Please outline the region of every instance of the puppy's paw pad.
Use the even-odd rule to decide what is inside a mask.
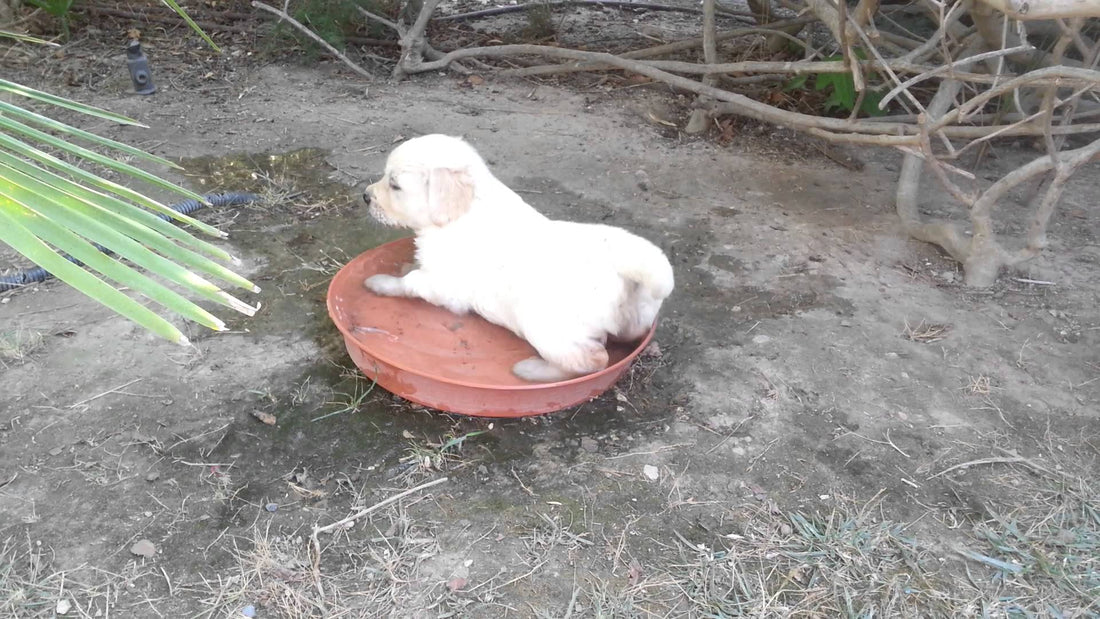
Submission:
[[[522,379],[532,382],[555,382],[568,379],[573,377],[573,375],[551,364],[545,360],[539,357],[533,357],[517,362],[512,369],[513,374]]]
[[[390,275],[379,274],[367,278],[364,282],[365,287],[378,295],[387,296],[403,296],[404,288],[401,279]]]

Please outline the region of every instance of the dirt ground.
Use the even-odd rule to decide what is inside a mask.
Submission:
[[[190,173],[176,178],[201,191],[259,189],[262,204],[198,213],[230,233],[227,244],[262,289],[255,318],[231,317],[232,331],[213,335],[189,324],[190,349],[168,345],[54,281],[0,297],[0,617],[361,617],[1096,616],[1100,611],[1100,306],[1100,218],[1095,165],[1072,183],[1051,226],[1052,249],[984,291],[964,288],[956,264],[900,233],[892,202],[899,157],[890,151],[857,151],[863,169],[841,167],[821,144],[772,127],[740,122],[732,142],[684,137],[651,117],[685,102],[660,89],[492,80],[474,85],[454,74],[366,84],[332,63],[309,66],[256,58],[232,43],[217,61],[194,46],[171,62],[152,65],[161,90],[155,97],[132,96],[123,65],[92,35],[49,64],[27,63],[13,70],[18,79],[138,118],[150,129],[91,128],[182,162]],[[357,375],[324,309],[325,286],[341,263],[403,232],[378,227],[354,201],[360,183],[378,175],[392,143],[432,131],[465,135],[500,177],[551,217],[621,225],[660,244],[674,263],[678,285],[661,318],[655,349],[611,393],[569,411],[525,420],[493,421],[438,414],[398,400]],[[320,554],[310,551],[310,532],[414,486],[448,478],[319,538]],[[997,145],[979,172],[987,179],[1037,154],[1028,143]],[[948,213],[950,201],[929,183],[926,212]],[[1004,214],[1023,213],[1026,194],[1002,204]]]

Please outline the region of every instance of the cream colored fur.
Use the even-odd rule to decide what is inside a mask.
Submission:
[[[526,339],[540,355],[517,363],[512,371],[523,379],[536,382],[558,381],[598,371],[608,366],[607,339],[633,341],[645,336],[674,285],[672,267],[662,251],[650,242],[617,227],[550,220],[538,212],[492,175],[478,153],[462,139],[443,135],[430,135],[408,140],[390,153],[383,178],[368,187],[364,195],[373,216],[385,224],[411,228],[416,234],[416,268],[404,276],[374,275],[363,283],[378,295],[417,297],[457,313],[474,312]]]

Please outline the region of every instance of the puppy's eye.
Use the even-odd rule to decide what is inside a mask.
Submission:
[[[391,190],[398,191],[400,190],[400,188],[396,181],[394,179],[390,179],[389,182],[389,186]]]

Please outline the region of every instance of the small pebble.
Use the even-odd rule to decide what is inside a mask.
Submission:
[[[71,609],[72,605],[70,601],[66,599],[61,599],[56,603],[55,611],[57,615],[64,615],[68,613]]]
[[[279,507],[277,503],[269,503],[265,505],[265,510],[273,513],[277,511]]]
[[[256,616],[256,610],[254,605],[250,604],[241,609],[241,614],[245,617],[251,618]]]
[[[149,482],[153,482],[160,478],[160,473],[156,471],[152,471],[146,475],[145,480]]]
[[[659,470],[657,466],[651,465],[645,465],[643,468],[643,473],[648,480],[656,481],[659,477]]]
[[[761,334],[753,337],[752,342],[759,345],[765,344],[771,341],[772,338],[769,336]]]

